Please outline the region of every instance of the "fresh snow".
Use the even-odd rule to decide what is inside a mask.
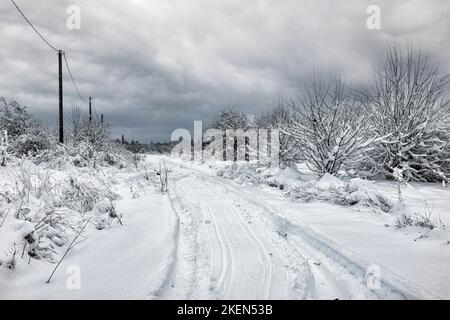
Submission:
[[[117,211],[122,215],[123,226],[115,222],[101,230],[90,224],[85,233],[86,238],[67,255],[50,283],[45,282],[55,266],[45,259],[25,261],[18,255],[15,270],[0,266],[0,299],[282,299],[450,299],[450,233],[442,227],[431,230],[417,227],[395,228],[396,213],[387,213],[361,202],[352,206],[342,206],[326,201],[304,201],[287,196],[291,185],[311,180],[311,176],[295,169],[267,169],[235,164],[219,164],[205,165],[165,158],[169,171],[169,192],[163,194],[147,181],[145,170],[157,169],[162,156],[147,156],[140,170],[104,168],[88,169],[50,170],[54,180],[63,179],[69,174],[76,175],[82,180],[96,174],[112,181],[114,192],[119,195],[115,202]],[[402,188],[406,206],[412,212],[423,212],[426,200],[433,209],[433,216],[444,225],[450,225],[450,192],[439,184],[416,184]],[[344,181],[329,174],[310,184],[320,192],[341,189],[365,200],[382,195],[393,203],[397,203],[396,184],[388,182],[369,182],[359,179]],[[8,217],[0,231],[0,255],[7,251],[12,243],[18,243],[35,228],[29,223]],[[79,268],[81,289],[71,289],[68,285],[73,267]],[[90,211],[93,217],[103,214],[109,203],[100,202]],[[0,170],[1,187],[6,189],[10,178],[5,167]],[[67,248],[66,244],[57,250],[59,259]],[[379,276],[379,283],[372,283],[374,274]]]

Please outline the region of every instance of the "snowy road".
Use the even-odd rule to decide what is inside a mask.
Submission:
[[[214,170],[188,162],[166,159],[169,170],[169,193],[161,194],[149,179],[147,170],[102,172],[115,177],[114,191],[121,197],[117,200],[117,208],[123,215],[123,227],[116,223],[110,229],[99,231],[92,225],[86,232],[86,241],[77,246],[66,258],[50,284],[44,283],[54,266],[43,259],[21,264],[15,270],[0,269],[0,299],[159,299],[403,299],[448,297],[448,266],[447,251],[417,250],[428,243],[411,241],[418,246],[413,248],[406,236],[385,227],[383,217],[363,214],[330,204],[293,202],[280,194],[279,190],[269,187],[241,185],[216,175]],[[80,269],[81,287],[75,291],[67,287],[67,282],[71,276],[67,269],[74,266]],[[161,156],[148,156],[143,168],[158,168]],[[399,247],[392,247],[392,243],[401,243]],[[87,171],[83,180],[92,173]],[[423,270],[437,270],[432,273]]]
[[[172,164],[173,171],[171,182],[170,198],[174,212],[178,215],[180,223],[176,264],[162,298],[181,298],[272,299],[349,299],[408,298],[413,297],[388,283],[381,281],[379,287],[368,289],[366,269],[345,256],[338,253],[317,238],[305,235],[304,230],[283,220],[270,205],[261,199],[255,200],[254,195],[244,188],[222,178],[214,177],[200,171]]]

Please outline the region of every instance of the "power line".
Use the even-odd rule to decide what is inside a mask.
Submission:
[[[25,15],[14,1],[15,0],[11,0],[11,1],[21,15],[25,20],[38,35],[48,46],[56,52],[60,51],[57,49],[46,40],[45,38],[34,26]]]
[[[57,52],[61,51],[57,49],[47,41],[43,35],[39,32],[29,20],[21,10],[15,2],[14,0],[10,0],[25,20],[32,28],[45,43],[52,49]],[[75,88],[76,92],[83,102],[87,102],[86,101],[81,95],[75,82],[68,63],[65,52],[63,52],[64,59],[71,79]]]
[[[21,10],[15,2],[14,0],[10,0],[23,18],[35,32],[44,42],[50,48],[54,51],[58,53],[59,77],[59,142],[64,143],[63,107],[63,87],[62,64],[62,55],[64,58],[65,64],[66,66],[74,87],[80,99],[84,102],[87,102],[80,93],[77,86],[73,76],[67,59],[66,54],[63,50],[59,50],[54,47],[37,29],[30,21]]]
[[[64,52],[63,51],[63,55],[67,69],[73,84],[76,91],[78,95],[83,102],[87,102],[86,101],[82,96],[79,91],[73,76],[71,71],[66,57],[66,53]]]

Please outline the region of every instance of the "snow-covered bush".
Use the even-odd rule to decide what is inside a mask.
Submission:
[[[298,199],[306,202],[316,200],[334,203],[339,205],[350,206],[358,204],[379,209],[384,212],[388,212],[392,209],[393,205],[389,198],[382,194],[373,184],[373,182],[358,178],[352,179],[347,183],[330,174],[326,174],[318,181],[313,180],[302,182],[292,185],[286,195],[294,199]]]
[[[284,190],[288,189],[291,184],[300,180],[301,178],[300,173],[295,168],[289,167],[282,168],[274,167],[270,167],[256,163],[244,162],[246,163],[232,163],[222,164],[215,168],[217,175],[227,179],[233,180],[235,183],[243,185],[266,185]]]
[[[246,185],[256,185],[264,183],[263,177],[257,172],[259,165],[250,163],[232,163],[216,169],[216,173],[217,175],[234,181],[239,184]]]
[[[394,224],[395,228],[400,229],[402,228],[414,226],[423,228],[433,230],[437,228],[446,229],[445,224],[438,218],[437,220],[433,215],[433,208],[429,206],[425,201],[425,207],[424,211],[419,213],[415,212],[412,215],[405,210],[401,213],[399,217],[397,217]]]
[[[292,137],[294,143],[301,151],[310,169],[320,176],[326,173],[334,175],[344,166],[348,169],[356,167],[364,161],[365,153],[374,140],[367,133],[372,129],[364,106],[356,100],[349,88],[339,78],[324,80],[319,76],[305,85],[297,100],[292,102],[291,106],[296,117],[284,124],[283,132]]]
[[[235,133],[237,129],[238,130],[243,130],[244,131],[248,129],[250,124],[248,118],[244,113],[236,111],[232,109],[226,109],[221,112],[211,123],[210,128],[215,129],[222,131],[224,151],[223,156],[223,160],[229,160],[233,161],[237,159],[238,147],[238,143],[237,138],[233,136],[232,139],[234,139],[234,143],[227,143],[227,131],[232,129]]]
[[[87,143],[93,146],[93,149],[98,151],[103,150],[107,150],[111,141],[110,134],[110,129],[106,123],[102,122],[98,115],[94,114],[90,117],[86,115],[83,115],[78,107],[74,107],[72,110],[71,121],[71,125],[68,131],[68,141],[72,143],[75,146],[83,142]]]
[[[247,117],[244,113],[236,111],[232,109],[226,109],[221,112],[212,122],[210,126],[212,128],[222,130],[231,129],[235,130],[240,129],[247,129],[249,125],[249,121]]]
[[[22,106],[14,100],[8,102],[4,97],[0,97],[0,129],[7,131],[10,138],[14,139],[19,136],[26,133],[26,130],[28,126],[28,123],[31,118],[31,114],[28,112],[26,107]]]
[[[26,128],[24,133],[16,137],[11,144],[10,148],[10,152],[20,157],[23,156],[34,156],[43,151],[49,149],[52,143],[52,138],[45,128],[35,121],[32,121]]]
[[[4,265],[10,269],[14,269],[16,265],[16,259],[22,257],[27,252],[32,254],[37,246],[37,238],[34,227],[29,221],[15,221],[14,223],[8,224],[0,235],[0,266]]]
[[[99,181],[93,181],[85,182],[80,180],[73,176],[70,176],[65,184],[64,184],[60,193],[60,202],[70,209],[83,213],[91,211],[97,203],[106,200],[112,201],[117,199],[117,195],[111,190],[111,186],[105,184]]]
[[[5,187],[3,187],[8,195],[6,204],[2,203],[2,210],[6,213],[2,220],[1,224],[4,229],[0,234],[9,238],[4,240],[6,245],[10,246],[14,244],[19,245],[21,251],[19,256],[23,259],[26,252],[29,259],[33,258],[38,259],[45,258],[52,262],[56,261],[55,256],[56,252],[54,247],[59,247],[65,244],[68,234],[77,224],[76,215],[72,214],[63,208],[58,208],[56,199],[56,187],[49,177],[48,173],[40,173],[32,170],[28,171],[22,167],[12,172],[11,179],[15,183]],[[25,229],[30,231],[24,237],[24,241],[17,238],[10,232],[20,230],[14,226],[26,226],[26,228],[20,228],[22,234]]]
[[[2,133],[6,131],[8,135],[9,142],[8,147],[8,151],[11,155],[15,155],[20,157],[37,154],[39,151],[47,149],[51,143],[51,137],[47,130],[35,120],[32,119],[32,115],[28,113],[27,108],[13,100],[9,102],[4,98],[0,98],[0,129]],[[7,152],[4,149],[2,153]]]
[[[293,137],[282,130],[284,125],[291,122],[295,122],[295,113],[282,102],[280,101],[275,108],[272,109],[267,112],[263,113],[256,118],[256,126],[261,129],[266,129],[270,130],[275,129],[279,129],[280,153],[280,163],[283,165],[291,165],[303,159],[301,151],[293,141]]]
[[[33,162],[38,165],[42,165],[54,169],[61,169],[68,166],[83,167],[95,167],[100,166],[107,167],[114,166],[120,169],[127,167],[134,166],[142,160],[141,155],[136,155],[124,148],[120,144],[111,141],[107,148],[100,150],[95,150],[93,145],[83,140],[75,145],[69,144],[53,144],[50,148],[39,153],[33,158]]]
[[[169,181],[168,176],[169,178],[169,170],[167,167],[165,160],[163,160],[159,162],[159,170],[156,172],[154,184],[155,188],[157,189],[164,194],[164,193],[169,191]]]
[[[366,100],[367,106],[371,111],[374,134],[384,138],[376,144],[376,148],[370,153],[374,169],[392,179],[394,168],[400,168],[403,172],[406,180],[425,181],[442,181],[448,178],[450,163],[450,117],[449,100],[445,98],[444,94],[450,79],[448,75],[443,76],[439,74],[437,65],[432,64],[428,56],[414,52],[410,47],[405,54],[401,49],[395,47],[388,50],[384,63],[375,75],[375,79]]]
[[[106,199],[96,203],[91,211],[91,213],[94,219],[93,220],[95,225],[98,230],[102,230],[107,227],[111,228],[113,221],[116,220],[122,225],[121,217],[123,216],[117,211],[115,204],[110,199]]]
[[[0,196],[0,239],[6,234],[9,229],[16,225],[26,221],[33,229],[33,234],[24,240],[34,240],[27,243],[17,238],[9,237],[1,248],[7,246],[6,251],[16,246],[19,251],[21,257],[40,259],[45,259],[51,262],[58,261],[59,252],[58,248],[65,246],[73,234],[78,230],[87,217],[91,216],[91,220],[99,230],[111,224],[114,219],[118,220],[121,225],[121,217],[112,201],[117,199],[117,195],[111,191],[111,184],[108,179],[92,174],[94,169],[90,169],[89,174],[81,177],[54,177],[51,170],[43,171],[41,167],[33,167],[31,161],[19,167],[9,167],[7,176],[11,182],[2,184],[0,192],[6,196]],[[7,260],[11,263],[18,260],[8,255]]]

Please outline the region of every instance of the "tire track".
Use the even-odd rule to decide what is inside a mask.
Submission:
[[[356,298],[373,299],[414,299],[423,295],[426,297],[428,293],[419,288],[415,289],[400,279],[394,280],[394,283],[385,278],[379,280],[379,288],[368,288],[365,281],[367,265],[359,263],[352,258],[347,256],[326,242],[321,235],[317,234],[313,231],[296,224],[295,225],[281,215],[273,208],[254,199],[254,196],[243,190],[237,190],[230,182],[219,179],[212,182],[219,184],[240,198],[261,208],[261,214],[267,218],[268,222],[287,234],[294,245],[298,248],[302,248],[302,252],[312,257],[316,257],[324,267],[320,274],[331,283],[336,283],[335,288],[339,289],[346,299]],[[213,181],[210,177],[203,175],[202,179]],[[402,283],[400,286],[395,283]]]
[[[266,248],[237,210],[230,202],[214,193],[194,178],[187,178],[177,181],[177,195],[187,207],[196,207],[196,213],[204,218],[198,221],[210,220],[210,224],[203,224],[199,226],[198,232],[202,232],[201,228],[212,230],[215,236],[207,235],[207,239],[216,238],[220,249],[219,255],[213,251],[214,245],[207,244],[212,253],[210,259],[218,259],[222,262],[218,271],[213,265],[210,276],[214,284],[215,274],[219,274],[215,289],[225,298],[234,298],[267,299],[271,297],[273,282],[273,275],[276,269]]]
[[[268,258],[270,257],[269,253],[253,231],[243,219],[239,212],[238,213],[234,206],[231,206],[231,210],[236,218],[240,220],[240,223],[244,230],[244,234],[248,234],[251,239],[250,243],[251,242],[255,248],[257,253],[264,268],[264,276],[263,276],[265,289],[263,294],[261,295],[260,290],[257,295],[262,299],[266,299],[270,298],[273,284],[273,279],[274,267],[272,261]],[[217,197],[216,194],[211,192],[209,188],[201,187],[202,191],[210,195],[212,199],[221,203],[225,207],[229,206],[223,198]],[[207,210],[211,213],[210,209]]]

